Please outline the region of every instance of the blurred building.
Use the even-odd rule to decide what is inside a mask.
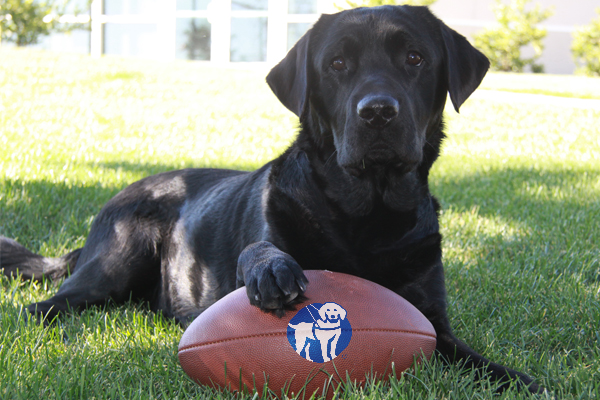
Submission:
[[[104,54],[143,57],[165,60],[176,59],[200,60],[215,63],[244,62],[264,62],[273,64],[282,58],[291,47],[318,18],[321,13],[337,12],[332,0],[93,0],[91,4],[91,31],[76,31],[69,34],[54,35],[43,41],[41,47],[91,53],[94,57]],[[543,25],[549,31],[545,41],[545,50],[540,60],[547,73],[570,74],[575,68],[571,54],[572,33],[577,26],[586,25],[597,16],[594,10],[600,6],[600,0],[533,0],[545,7],[553,7],[555,12]],[[446,23],[468,37],[478,31],[494,24],[495,17],[492,11],[494,0],[439,0],[430,8]]]
[[[149,57],[163,59],[186,59],[210,61],[217,63],[240,62],[262,62],[275,63],[283,57],[287,51],[308,29],[318,18],[321,13],[334,11],[331,0],[143,0],[95,0],[92,4],[91,54],[95,55],[108,54]]]
[[[538,63],[544,65],[546,73],[561,74],[570,74],[574,72],[575,66],[571,53],[572,34],[577,27],[590,24],[593,19],[599,17],[595,10],[600,8],[600,0],[533,0],[532,4],[539,3],[543,9],[550,7],[554,8],[554,14],[540,25],[547,29],[547,35],[544,41],[545,49]],[[492,10],[495,0],[439,0],[430,8],[450,26],[469,38],[474,33],[494,24],[496,19]],[[523,52],[525,57],[533,54],[533,50],[525,48]]]

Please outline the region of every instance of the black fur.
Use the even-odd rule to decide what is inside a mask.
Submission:
[[[446,297],[438,220],[438,204],[428,190],[428,175],[444,137],[442,115],[448,92],[456,111],[479,84],[488,69],[488,60],[461,36],[444,25],[424,7],[389,6],[324,15],[269,74],[266,80],[282,103],[301,118],[301,130],[295,142],[283,155],[253,173],[206,169],[169,172],[144,179],[123,190],[104,207],[95,220],[85,247],[55,261],[34,254],[9,239],[0,238],[0,263],[6,274],[20,273],[29,278],[58,277],[72,271],[54,298],[29,306],[30,312],[50,318],[61,312],[113,300],[119,302],[134,296],[148,300],[154,309],[185,324],[231,290],[245,285],[250,302],[264,309],[279,312],[300,299],[308,283],[301,268],[340,271],[366,278],[394,290],[420,309],[433,324],[438,335],[438,350],[451,361],[461,361],[508,385],[511,380],[535,393],[542,390],[528,376],[488,361],[454,337],[446,313]]]

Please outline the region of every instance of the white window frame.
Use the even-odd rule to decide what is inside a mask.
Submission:
[[[103,6],[104,0],[93,0],[91,4],[91,41],[90,52],[93,57],[100,57],[103,53],[103,26],[107,23],[121,23],[125,24],[148,23],[156,24],[158,36],[155,58],[162,60],[174,60],[176,52],[176,24],[177,18],[206,18],[211,24],[211,55],[210,62],[214,64],[230,64],[231,18],[246,18],[267,17],[267,49],[266,64],[276,64],[287,53],[287,35],[289,23],[314,23],[319,17],[320,13],[334,11],[331,0],[318,0],[318,14],[288,14],[288,0],[269,0],[267,10],[232,10],[231,0],[213,0],[209,5],[208,10],[176,10],[176,0],[156,0],[156,7],[154,12],[146,14],[135,14],[107,15],[103,14]]]

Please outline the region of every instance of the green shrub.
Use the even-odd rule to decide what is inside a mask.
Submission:
[[[36,44],[41,36],[48,35],[53,32],[62,32],[71,30],[76,27],[72,24],[59,24],[58,19],[69,6],[70,0],[49,0],[45,1],[39,0],[0,0],[0,40],[5,40],[10,42],[14,42],[17,46],[24,46],[32,44]],[[74,10],[77,15],[79,11],[76,7]]]
[[[490,60],[492,70],[522,72],[528,64],[534,72],[542,72],[544,67],[534,62],[541,56],[543,49],[542,41],[547,33],[545,29],[535,26],[551,16],[553,12],[551,8],[543,10],[538,3],[528,10],[525,9],[530,0],[511,0],[509,4],[505,4],[502,0],[496,0],[494,11],[499,26],[489,28],[478,34],[474,34],[474,43]],[[534,50],[534,56],[530,58],[522,58],[521,53],[522,47],[531,44]]]
[[[573,34],[572,52],[575,60],[580,66],[576,72],[591,76],[600,76],[600,16],[599,16],[588,25],[577,29]],[[600,8],[595,11],[600,15]]]

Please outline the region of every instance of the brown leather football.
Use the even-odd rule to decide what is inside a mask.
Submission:
[[[297,305],[295,311],[289,311],[281,318],[250,305],[245,288],[241,288],[222,298],[196,318],[183,334],[179,346],[179,360],[184,370],[192,379],[201,384],[238,390],[256,390],[262,394],[265,385],[278,396],[305,394],[308,399],[315,391],[330,398],[339,382],[346,382],[348,376],[352,382],[363,383],[367,377],[387,378],[394,372],[398,375],[424,356],[429,358],[436,347],[436,333],[430,322],[410,303],[395,293],[375,283],[350,275],[325,271],[305,271],[309,284],[305,295],[309,300]]]

